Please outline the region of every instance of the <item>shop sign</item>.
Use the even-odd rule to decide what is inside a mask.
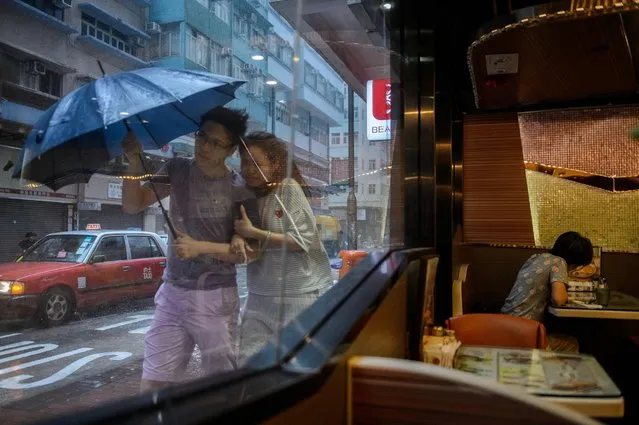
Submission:
[[[99,202],[79,202],[78,205],[78,210],[83,211],[101,211],[101,203]]]
[[[120,182],[110,182],[108,184],[107,197],[110,199],[122,199],[122,183]]]
[[[366,123],[367,129],[367,137],[369,141],[391,140],[391,83],[389,78],[382,80],[369,80],[367,83],[367,119]]]
[[[0,187],[0,193],[20,195],[30,196],[37,197],[56,198],[63,199],[75,199],[76,197],[75,195],[60,193],[35,190],[16,189],[12,188]]]
[[[486,71],[487,75],[491,75],[514,74],[518,73],[518,65],[519,55],[515,53],[513,54],[490,54],[485,56],[486,64]]]

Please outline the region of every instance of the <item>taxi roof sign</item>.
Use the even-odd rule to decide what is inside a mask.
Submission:
[[[98,222],[98,224],[88,224],[87,223],[86,230],[101,230],[101,226]]]

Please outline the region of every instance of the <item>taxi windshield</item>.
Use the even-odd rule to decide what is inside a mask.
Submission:
[[[95,236],[87,235],[52,235],[44,238],[34,245],[24,256],[21,261],[24,262],[60,262],[77,263],[83,260],[95,240]]]

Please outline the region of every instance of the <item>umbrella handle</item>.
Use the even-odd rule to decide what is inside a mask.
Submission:
[[[167,212],[162,203],[162,201],[151,178],[149,181],[152,190],[158,202],[159,206],[167,224],[172,235],[174,239],[177,239],[178,237],[176,230]],[[144,173],[149,175],[149,173],[146,167],[143,155],[140,152],[139,157],[140,161]],[[129,124],[128,120],[124,120],[123,122],[128,132],[133,132]]]
[[[149,181],[152,190],[158,202],[159,206],[167,224],[172,235],[174,239],[177,239],[178,237],[176,230],[167,212],[162,203],[162,201],[156,188],[151,178]],[[145,164],[143,155],[140,152],[139,157],[143,170],[145,174],[149,174]]]

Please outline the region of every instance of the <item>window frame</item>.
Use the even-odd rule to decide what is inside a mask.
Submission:
[[[114,234],[114,235],[108,234],[110,235],[105,235],[95,242],[96,244],[94,249],[89,258],[90,258],[89,262],[92,263],[96,255],[103,255],[98,253],[101,245],[108,239],[121,238],[124,243],[125,254],[126,258],[117,260],[107,260],[99,264],[118,262],[121,261],[130,261],[130,254],[127,242],[127,238],[123,235],[118,235]]]
[[[138,260],[159,258],[164,257],[162,251],[158,245],[156,240],[152,236],[146,235],[126,235],[127,242],[129,247],[129,255],[131,260]],[[152,255],[149,257],[144,257],[136,258],[134,255],[134,251],[132,241],[134,239],[145,239],[149,242],[149,246]],[[154,250],[161,255],[153,255]]]

